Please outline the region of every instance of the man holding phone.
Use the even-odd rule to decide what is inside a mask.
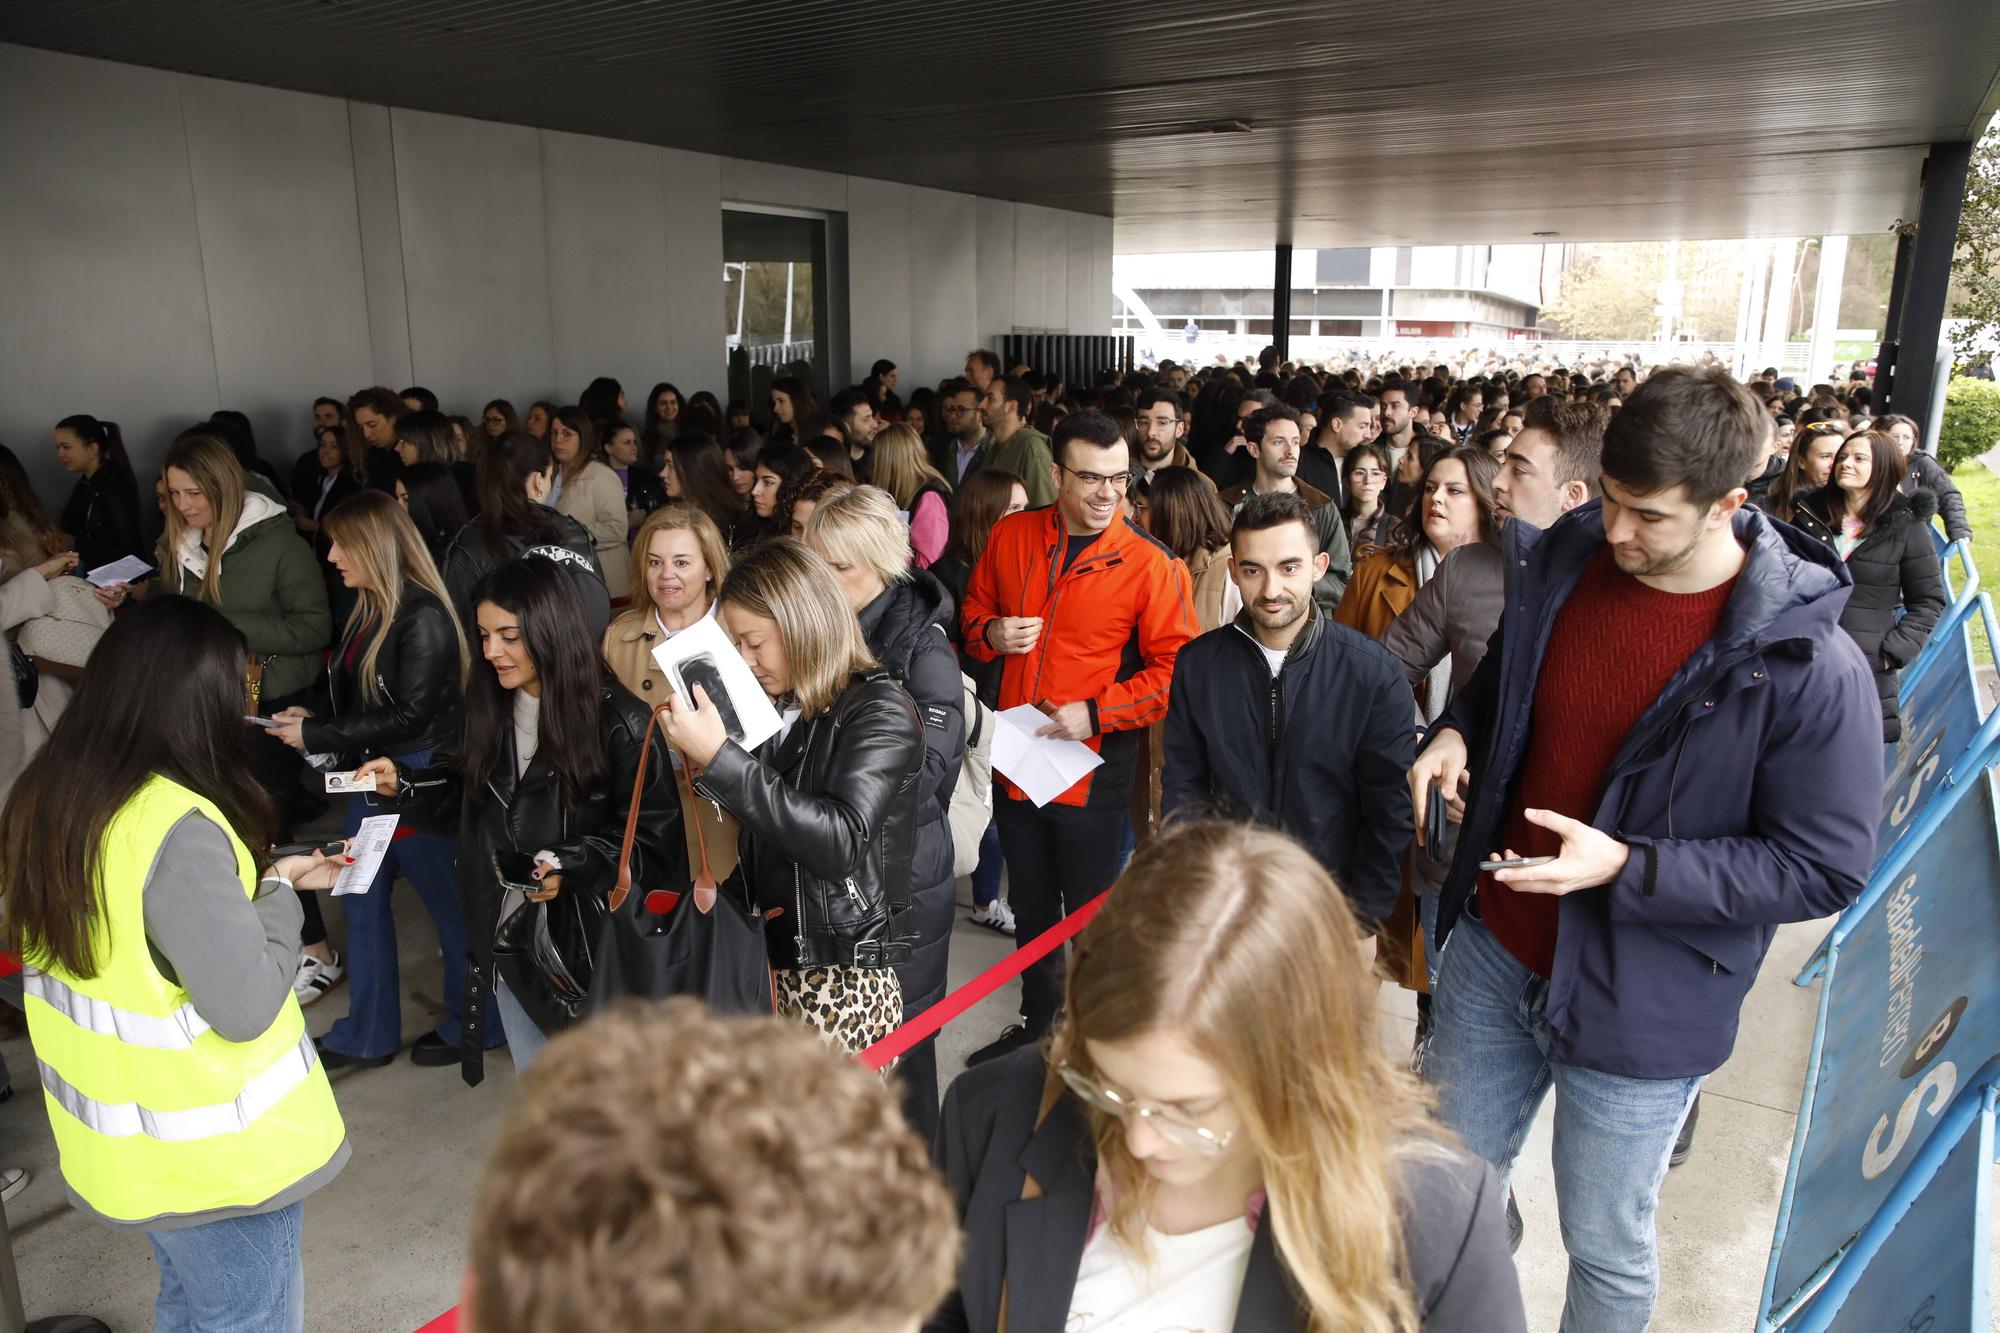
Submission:
[[[1649,378],[1608,425],[1602,452],[1602,500],[1578,507],[1543,532],[1518,522],[1503,528],[1507,598],[1495,644],[1441,717],[1408,776],[1419,829],[1431,786],[1466,795],[1458,852],[1441,890],[1436,935],[1443,948],[1425,1076],[1438,1090],[1441,1121],[1506,1174],[1548,1089],[1556,1091],[1555,1182],[1570,1262],[1564,1329],[1642,1333],[1658,1293],[1653,1215],[1675,1137],[1704,1078],[1731,1054],[1740,1009],[1778,924],[1829,916],[1856,898],[1872,863],[1882,789],[1874,782],[1801,783],[1800,774],[1881,772],[1879,717],[1868,666],[1837,622],[1853,583],[1833,550],[1746,507],[1742,481],[1769,428],[1755,399],[1724,372],[1667,369]],[[1481,872],[1478,861],[1547,857],[1543,863]]]

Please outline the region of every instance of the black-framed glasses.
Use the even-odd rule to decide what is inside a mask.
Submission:
[[[1130,1099],[1066,1062],[1058,1066],[1058,1073],[1072,1092],[1094,1109],[1120,1119],[1135,1115],[1147,1121],[1165,1138],[1179,1146],[1210,1156],[1220,1155],[1237,1134],[1235,1128],[1218,1133],[1177,1113]]]
[[[1096,491],[1108,484],[1114,492],[1125,493],[1131,482],[1131,475],[1129,471],[1112,474],[1101,474],[1089,471],[1077,471],[1059,463],[1060,470],[1076,478],[1088,491]]]

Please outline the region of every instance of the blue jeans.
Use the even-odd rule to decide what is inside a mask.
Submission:
[[[157,1333],[302,1333],[304,1285],[300,1237],[303,1201],[276,1211],[184,1228],[148,1233],[160,1274],[154,1326]]]
[[[349,1011],[321,1038],[325,1048],[364,1059],[393,1054],[401,1047],[401,1004],[399,962],[391,889],[399,871],[413,886],[434,923],[443,959],[443,1003],[447,1012],[436,1030],[445,1041],[456,1046],[460,1039],[460,1014],[469,946],[458,897],[456,865],[457,839],[450,835],[414,834],[393,842],[367,892],[342,898],[348,925],[346,963],[349,976]],[[385,808],[369,805],[364,794],[351,795],[343,826],[343,836],[353,836],[364,817],[389,813]],[[430,750],[394,756],[399,762],[415,767],[429,762]],[[491,1045],[505,1039],[497,1024],[487,1034]]]
[[[506,1040],[517,1074],[524,1073],[550,1039],[536,1025],[516,998],[512,996],[505,982],[496,976],[493,985],[493,1010],[506,1034]]]
[[[998,898],[1005,864],[997,824],[990,819],[980,841],[978,862],[970,877],[975,908],[983,908]]]
[[[1506,1178],[1548,1090],[1556,1089],[1553,1163],[1561,1230],[1570,1265],[1561,1329],[1566,1333],[1644,1333],[1659,1286],[1654,1216],[1674,1139],[1703,1078],[1640,1079],[1550,1062],[1551,1031],[1543,1014],[1549,984],[1518,962],[1479,921],[1467,915],[1458,920],[1443,958],[1432,1010],[1435,1027],[1423,1074],[1438,1092],[1441,1121]]]

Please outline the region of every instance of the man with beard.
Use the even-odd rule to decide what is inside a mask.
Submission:
[[[1279,405],[1261,409],[1247,418],[1243,429],[1255,470],[1249,480],[1219,493],[1223,506],[1233,514],[1254,494],[1295,493],[1307,504],[1319,543],[1316,550],[1327,558],[1314,589],[1322,610],[1330,614],[1338,605],[1353,572],[1353,560],[1345,523],[1330,496],[1300,481],[1297,476],[1303,447],[1300,414],[1290,407]]]
[[[1230,572],[1244,603],[1237,619],[1183,646],[1175,667],[1165,727],[1162,814],[1190,804],[1217,804],[1295,836],[1316,855],[1345,891],[1367,935],[1389,911],[1400,891],[1402,855],[1411,838],[1405,804],[1396,785],[1414,750],[1412,698],[1400,662],[1377,642],[1332,620],[1314,603],[1314,583],[1328,570],[1313,510],[1298,493],[1287,490],[1251,495],[1236,513],[1232,526]]]
[[[1139,395],[1136,405],[1136,421],[1140,436],[1135,478],[1143,487],[1158,469],[1169,466],[1196,466],[1193,457],[1184,443],[1187,425],[1180,398],[1175,393],[1162,389],[1148,389]]]

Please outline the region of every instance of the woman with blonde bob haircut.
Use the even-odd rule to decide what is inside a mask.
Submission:
[[[664,729],[668,742],[700,772],[697,790],[732,814],[742,827],[741,869],[759,910],[774,915],[765,933],[779,1010],[813,1024],[829,1042],[857,1053],[898,1026],[904,1009],[894,966],[910,958],[915,932],[910,876],[925,755],[924,729],[906,692],[869,652],[847,598],[826,563],[798,542],[779,538],[756,547],[729,571],[720,591],[720,618],[754,677],[785,719],[780,731],[752,752],[732,739],[717,702],[696,685],[691,708],[670,695]]]
[[[366,491],[340,504],[325,517],[329,562],[358,600],[326,669],[325,687],[312,708],[292,707],[275,715],[274,736],[304,753],[333,755],[342,772],[384,753],[418,769],[459,736],[470,659],[465,634],[421,533],[398,502],[380,491]],[[385,1065],[402,1046],[399,972],[391,892],[400,874],[414,888],[435,925],[444,963],[444,1020],[411,1048],[412,1063],[437,1067],[457,1063],[468,936],[458,897],[456,840],[447,833],[407,832],[393,843],[368,889],[346,902],[347,953],[335,956],[311,912],[294,989],[303,1003],[313,1003],[346,976],[351,983],[349,1013],[319,1040],[328,1067]],[[381,812],[368,794],[349,794],[343,833],[352,837],[364,818]]]
[[[907,540],[916,568],[926,569],[943,554],[950,537],[950,486],[932,465],[920,434],[908,424],[896,423],[883,428],[872,441],[870,480],[894,499],[895,507],[907,516]]]
[[[830,564],[855,613],[868,651],[901,681],[923,718],[924,760],[918,787],[918,820],[912,878],[918,937],[910,960],[899,967],[906,1020],[941,1000],[946,987],[949,945],[956,905],[953,845],[948,811],[964,758],[964,687],[956,653],[940,627],[952,619],[953,603],[941,582],[926,570],[913,569],[905,525],[890,494],[870,484],[820,502],[806,526],[806,544]],[[938,1100],[933,1039],[914,1047],[901,1066],[912,1125],[928,1139],[936,1133]]]
[[[1452,1143],[1430,1117],[1424,1092],[1375,1035],[1375,979],[1355,945],[1356,925],[1337,886],[1307,851],[1285,835],[1236,823],[1176,823],[1140,849],[1073,950],[1065,1017],[1048,1055],[1029,1047],[970,1070],[949,1089],[938,1153],[963,1215],[967,1244],[958,1286],[929,1329],[1173,1327],[1325,1333],[1512,1333],[1526,1322],[1505,1235],[1502,1189],[1489,1166]]]
[[[716,614],[718,591],[729,570],[729,558],[721,530],[706,512],[690,501],[672,501],[651,513],[636,531],[631,551],[630,583],[635,603],[608,626],[602,642],[602,656],[620,682],[651,709],[661,706],[669,695],[670,685],[651,654],[656,646]],[[727,878],[737,865],[738,825],[712,802],[694,800],[684,783],[678,790],[686,828],[691,873],[699,868],[704,849],[710,869],[718,880]]]

